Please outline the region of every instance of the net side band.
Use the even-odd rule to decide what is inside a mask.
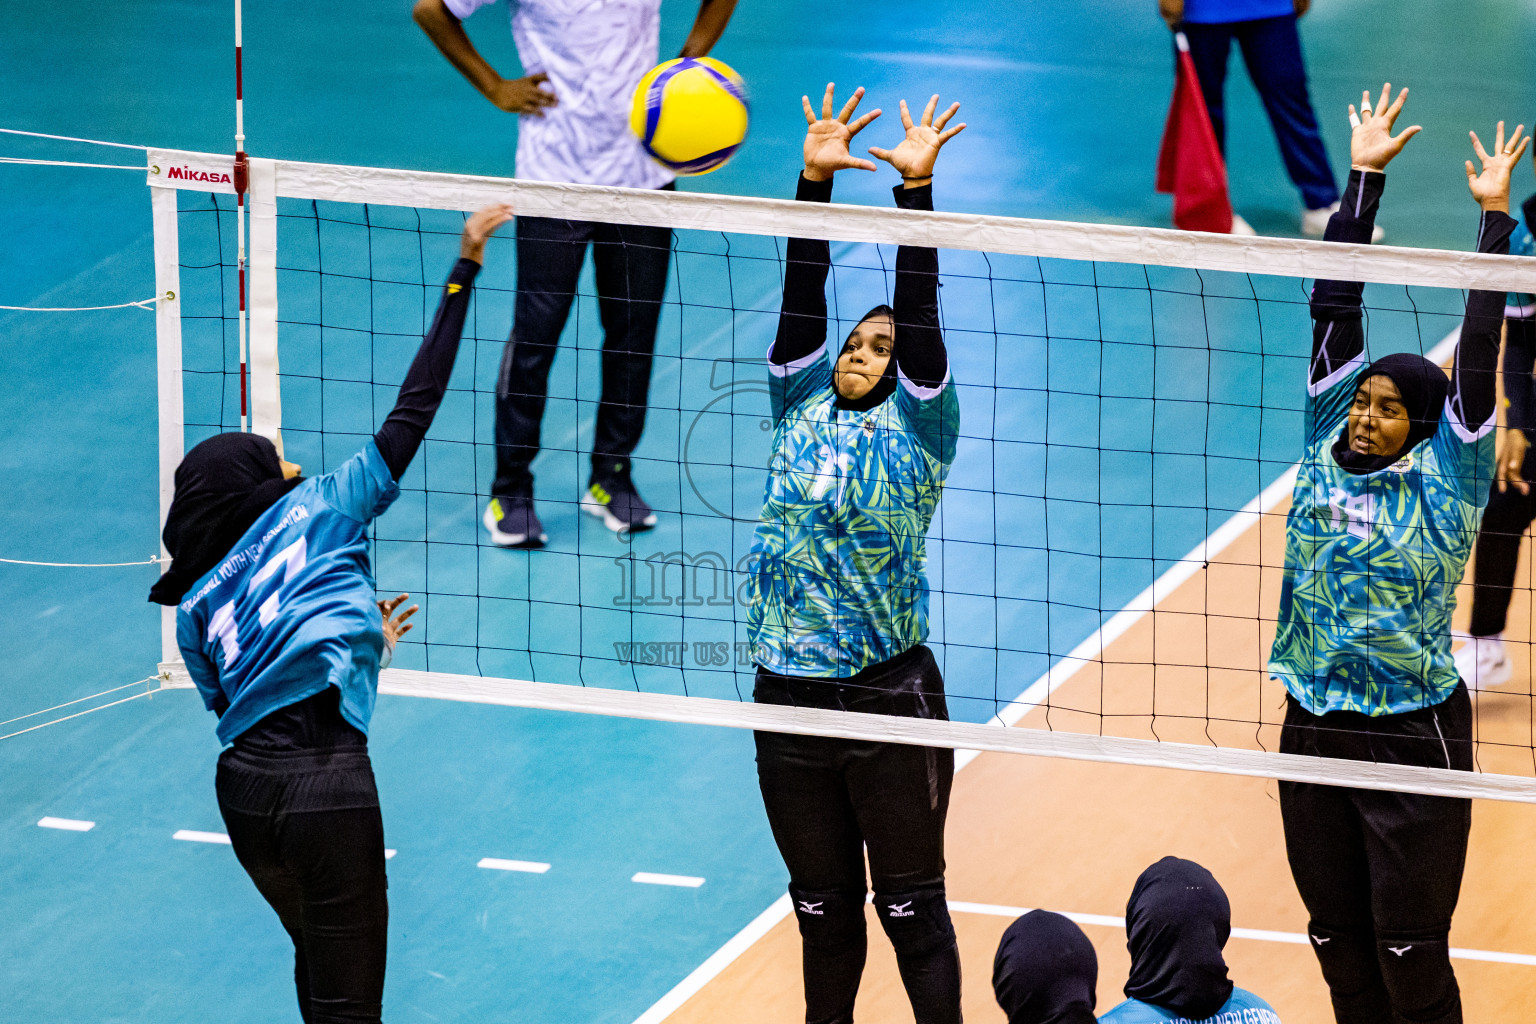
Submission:
[[[917,245],[959,250],[1305,278],[1326,278],[1442,288],[1536,291],[1536,257],[1492,255],[1461,251],[1350,244],[1297,239],[1221,235],[1165,229],[943,212],[927,212],[749,197],[529,181],[493,177],[276,160],[278,197],[462,211],[471,211],[492,202],[512,202],[521,214],[580,220],[835,241]],[[148,182],[151,186],[234,192],[227,180],[232,157],[183,151],[150,149]]]
[[[927,720],[696,697],[389,668],[380,674],[380,694],[848,739],[1052,757],[1441,796],[1536,803],[1536,779],[1412,766],[1386,765],[1267,752],[972,723]],[[163,689],[188,688],[192,685],[181,662],[168,662],[159,666]]]

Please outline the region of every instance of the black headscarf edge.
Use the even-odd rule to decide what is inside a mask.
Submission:
[[[257,434],[233,432],[212,436],[190,449],[175,472],[175,492],[161,538],[172,558],[170,567],[150,589],[149,601],[169,606],[178,604],[195,582],[217,565],[263,512],[304,481],[300,478],[284,479],[280,458],[272,441]]]

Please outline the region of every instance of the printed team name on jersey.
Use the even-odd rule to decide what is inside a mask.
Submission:
[[[1203,1018],[1198,1024],[1281,1024],[1279,1016],[1270,1009],[1249,1007],[1249,1008],[1226,1010],[1208,1018]],[[1189,1018],[1179,1017],[1168,1022],[1168,1024],[1197,1024]]]
[[[219,183],[232,183],[229,174],[216,171],[212,172],[199,170],[184,166],[179,167],[173,166],[167,169],[166,177],[170,179]]]
[[[310,517],[307,505],[300,504],[294,506],[273,526],[266,531],[258,541],[231,555],[217,567],[207,583],[193,596],[182,603],[181,610],[189,611],[205,596],[231,577],[244,570],[258,559],[272,539],[287,527]]]

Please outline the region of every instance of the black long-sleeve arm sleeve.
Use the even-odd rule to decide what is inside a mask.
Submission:
[[[940,387],[948,376],[947,352],[940,325],[938,303],[938,252],[932,247],[900,246],[897,255],[894,299],[895,321],[895,356],[899,370],[913,384],[930,389]],[[901,209],[933,210],[932,188],[930,184],[912,190],[898,185],[894,190],[896,205]]]
[[[1364,350],[1364,331],[1362,315],[1363,282],[1319,280],[1314,283],[1310,306],[1314,326],[1309,385],[1315,388],[1354,360]],[[1369,244],[1385,181],[1385,174],[1351,169],[1339,209],[1331,217],[1325,233],[1325,241]]]
[[[1507,318],[1502,365],[1504,393],[1507,400],[1506,427],[1525,431],[1529,437],[1536,432],[1536,369],[1536,320]]]
[[[474,280],[480,270],[480,263],[461,257],[451,272],[433,322],[404,379],[395,405],[373,439],[396,481],[402,478],[430,427],[447,389],[457,354]]]
[[[1488,424],[1496,410],[1496,373],[1506,292],[1500,291],[1474,290],[1469,292],[1452,374],[1448,403],[1449,409],[1467,432],[1475,433]],[[1507,254],[1511,235],[1517,222],[1505,212],[1489,211],[1482,214],[1476,251],[1480,253]]]
[[[786,265],[781,312],[776,337],[769,356],[772,363],[783,366],[814,353],[826,341],[827,321],[826,281],[830,270],[830,245],[824,240],[789,238],[786,249]],[[796,200],[830,203],[833,183],[831,177],[822,182],[810,181],[801,175],[798,182]]]

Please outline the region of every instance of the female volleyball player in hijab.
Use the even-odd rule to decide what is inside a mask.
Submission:
[[[1530,482],[1536,479],[1536,448],[1530,444],[1536,433],[1536,294],[1509,292],[1505,308],[1505,336],[1502,363],[1506,419],[1497,459],[1497,478],[1481,526],[1473,563],[1473,584],[1468,641],[1456,652],[1457,671],[1473,692],[1504,685],[1513,673],[1503,637],[1522,541],[1536,515],[1536,493]],[[1536,238],[1531,231],[1536,222],[1536,194],[1526,199],[1510,244],[1510,254],[1536,256]]]
[[[1307,445],[1291,500],[1278,627],[1268,669],[1290,692],[1280,745],[1286,753],[1465,770],[1472,769],[1471,703],[1450,651],[1450,618],[1494,475],[1495,378],[1504,293],[1470,292],[1451,377],[1417,354],[1392,354],[1365,365],[1360,283],[1318,280],[1311,295],[1314,341],[1305,405]],[[1289,863],[1310,919],[1311,940],[1341,1024],[1406,1020],[1431,1024],[1459,1024],[1463,1015],[1446,943],[1464,867],[1471,813],[1470,800],[1282,782],[1279,791]],[[1329,241],[1368,243],[1388,164],[1418,128],[1390,135],[1407,90],[1393,100],[1385,87],[1375,112],[1365,97],[1352,135],[1352,169],[1344,200],[1326,230]],[[1501,121],[1492,155],[1471,135],[1481,172],[1466,164],[1469,189],[1482,208],[1477,247],[1481,253],[1506,253],[1515,221],[1507,214],[1510,169],[1527,147],[1518,127],[1507,141]]]
[[[1100,1018],[1102,1024],[1192,1024],[1199,1021],[1280,1024],[1279,1016],[1265,1000],[1232,984],[1222,952],[1231,932],[1229,899],[1209,871],[1193,862],[1167,856],[1145,870],[1135,884],[1126,909],[1127,944],[1132,966],[1124,989],[1127,999]]]
[[[163,536],[173,564],[151,591],[151,601],[177,606],[178,643],[188,671],[208,707],[218,715],[217,736],[226,746],[219,759],[215,789],[235,854],[293,939],[299,1008],[306,1024],[379,1022],[385,969],[387,910],[383,822],[366,740],[386,637],[368,555],[368,525],[398,497],[398,485],[439,408],[453,368],[470,295],[489,236],[513,214],[500,204],[473,214],[464,227],[459,260],[449,276],[435,319],[404,380],[396,405],[375,436],[335,472],[305,480],[265,437],[244,433],[219,434],[198,444],[182,459]],[[393,635],[403,634],[405,612],[389,627]]]
[[[996,1000],[1006,1015],[1008,1024],[1095,1024],[1096,986],[1098,970],[1096,953],[1089,939],[1076,924],[1061,915],[1036,909],[1016,919],[1004,933],[994,959],[993,986]]]
[[[941,675],[927,646],[926,534],[956,449],[959,414],[938,317],[938,264],[935,249],[902,246],[897,253],[894,309],[877,305],[843,340],[832,363],[828,358],[826,283],[831,259],[827,242],[790,239],[779,331],[768,355],[775,431],[764,505],[753,545],[749,631],[757,667],[755,701],[937,719],[947,718]],[[890,940],[918,1024],[960,1021],[960,963],[945,899],[943,833],[953,771],[953,751],[758,732],[756,738],[759,779],[770,825],[787,867],[802,939],[808,1023],[850,1022],[866,954],[864,856],[867,848],[877,914]],[[828,202],[836,170],[876,166],[848,154],[848,142],[880,112],[850,122],[862,89],[834,116],[832,85],[827,87],[819,120],[803,99],[808,128],[798,200]],[[894,197],[901,209],[931,210],[933,165],[940,148],[965,126],[946,127],[959,104],[935,117],[936,95],[915,125],[902,102],[906,138],[893,150],[870,149],[903,175]]]

